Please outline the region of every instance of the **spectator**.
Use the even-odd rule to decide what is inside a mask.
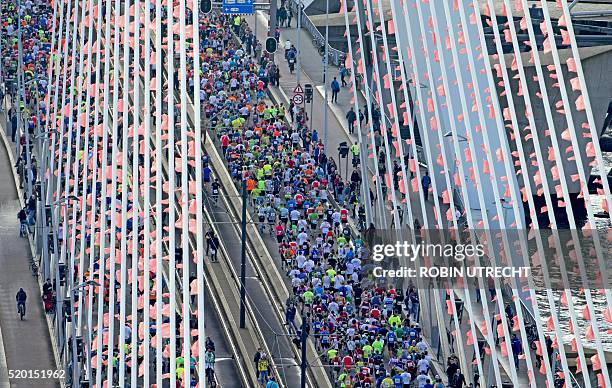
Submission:
[[[267,357],[264,353],[259,360],[257,364],[257,369],[259,376],[258,380],[262,386],[266,386],[268,381],[269,371],[269,362]]]
[[[335,101],[335,103],[339,102],[337,100],[340,89],[340,85],[335,76],[333,80],[331,83],[331,89],[332,93],[331,102],[334,103]]]
[[[421,180],[423,190],[424,200],[427,201],[428,199],[429,188],[431,184],[431,179],[429,176],[427,170]]]
[[[354,132],[355,124],[357,117],[353,107],[351,107],[349,111],[346,115],[346,118],[348,122],[349,132],[349,134],[353,134]]]
[[[519,370],[519,355],[523,353],[523,350],[521,340],[517,337],[516,333],[512,335],[511,343],[511,347],[514,359],[516,369]]]
[[[341,64],[340,66],[339,73],[341,80],[341,85],[342,87],[346,87],[348,85],[345,79],[345,78],[348,74],[348,71],[344,64]]]
[[[271,377],[266,386],[266,388],[279,388],[279,384],[276,381],[275,377]]]
[[[23,208],[18,212],[17,217],[20,222],[20,237],[24,237],[28,235],[29,233],[29,227],[27,223],[27,218],[28,218],[26,210],[26,208]]]

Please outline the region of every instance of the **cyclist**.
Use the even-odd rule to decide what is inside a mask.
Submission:
[[[23,288],[20,288],[16,295],[17,311],[19,315],[20,311],[20,306],[22,306],[23,311],[23,315],[25,315],[26,303],[27,296]]]

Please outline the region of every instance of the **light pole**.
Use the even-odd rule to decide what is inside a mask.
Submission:
[[[298,85],[300,84],[301,72],[301,58],[300,60],[301,54],[301,28],[302,14],[304,6],[302,0],[298,0],[297,5],[298,10],[297,11],[298,15],[297,24],[297,47],[296,64],[297,70],[296,81]]]
[[[245,320],[246,286],[245,282],[246,280],[246,226],[247,204],[247,196],[246,177],[243,177],[242,182],[242,206],[241,229],[241,255],[240,278],[240,322],[240,328],[245,328]]]
[[[79,382],[81,371],[78,365],[78,357],[77,330],[75,322],[76,319],[74,305],[76,302],[76,294],[87,291],[84,289],[89,286],[100,286],[100,284],[93,280],[89,280],[71,288],[70,292],[71,316],[71,326],[72,348],[72,387],[80,386],[80,382]],[[82,327],[78,327],[78,332],[80,333]]]
[[[324,147],[327,146],[328,134],[328,87],[327,76],[329,53],[329,0],[326,0],[326,6],[325,39],[325,46],[323,64],[323,79],[325,91],[324,94],[325,101],[324,106]]]
[[[30,148],[29,129],[24,125],[23,118],[21,115],[21,94],[22,90],[24,94],[24,99],[23,103],[25,108],[25,89],[26,85],[23,70],[23,48],[22,39],[21,16],[21,1],[18,0],[18,20],[19,24],[18,29],[18,81],[19,85],[18,90],[19,97],[18,102],[19,102],[18,111],[18,124],[22,125],[26,140],[26,158],[24,178],[26,181],[27,198],[30,198],[32,194],[32,180],[30,179],[31,169],[31,155]]]
[[[56,208],[64,206],[68,206],[71,201],[78,200],[76,196],[71,195],[69,196],[61,197],[50,205],[51,211],[51,217],[53,232],[53,245],[54,249],[55,275],[56,308],[55,310],[56,322],[56,334],[58,338],[58,344],[60,344],[62,351],[67,350],[64,336],[65,336],[63,308],[64,294],[61,290],[60,263],[61,255],[59,250],[58,237],[59,228],[58,227],[58,221],[56,218]],[[68,271],[66,267],[65,275],[67,285],[71,284],[71,279],[68,279]],[[71,302],[71,315],[73,315],[72,306]]]

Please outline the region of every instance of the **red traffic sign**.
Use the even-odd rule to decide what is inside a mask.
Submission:
[[[301,85],[300,84],[296,84],[298,85],[294,88],[293,93],[296,94],[303,94],[304,92],[304,91]]]
[[[295,94],[293,97],[293,103],[296,105],[302,105],[304,101],[304,98],[302,94]]]

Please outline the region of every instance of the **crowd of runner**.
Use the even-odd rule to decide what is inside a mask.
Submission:
[[[203,104],[211,128],[217,139],[231,175],[238,187],[245,178],[250,201],[260,231],[275,236],[284,268],[290,280],[294,297],[287,301],[286,319],[290,332],[299,337],[301,328],[295,326],[295,316],[300,313],[307,318],[308,333],[324,356],[321,363],[329,365],[335,384],[340,387],[380,386],[385,387],[442,386],[439,376],[431,377],[431,358],[421,337],[418,322],[419,301],[417,291],[385,287],[371,282],[363,271],[364,247],[360,234],[350,227],[350,217],[363,218],[363,208],[359,205],[361,178],[356,168],[347,182],[343,180],[333,159],[328,155],[315,127],[311,128],[305,111],[292,105],[287,108],[282,104],[273,104],[261,97],[269,84],[273,83],[278,66],[265,55],[251,59],[252,34],[248,26],[242,21],[238,34],[247,49],[224,50],[225,60],[208,61],[203,69],[219,68],[215,82],[223,81],[224,87],[213,88],[212,77],[205,70],[202,83],[206,83]],[[204,173],[204,181],[210,181],[209,173]],[[266,373],[260,381],[265,385]]]
[[[287,322],[291,332],[298,335],[300,330],[294,323],[297,313],[306,316],[308,333],[324,356],[323,363],[329,365],[334,380],[339,387],[402,387],[441,384],[439,379],[430,377],[431,359],[418,327],[419,303],[416,291],[385,287],[372,283],[364,273],[364,244],[358,232],[350,227],[350,218],[363,219],[365,214],[360,202],[361,177],[357,168],[344,182],[333,158],[329,157],[316,129],[310,127],[306,111],[294,106],[274,105],[267,101],[265,93],[269,84],[278,85],[279,66],[265,53],[242,18],[210,14],[200,20],[200,95],[205,116],[219,142],[230,173],[237,183],[245,178],[251,202],[262,232],[273,234],[295,297],[287,301]],[[35,106],[45,111],[44,99],[33,99],[34,94],[46,94],[47,63],[49,59],[51,6],[44,1],[23,2],[21,9],[24,75],[26,84],[34,79],[25,89],[22,113],[32,136],[37,121]],[[12,66],[5,70],[16,74],[18,51],[16,31],[17,16],[14,3],[6,2],[3,6],[3,63]],[[207,347],[206,369],[214,373],[214,344]],[[262,364],[259,379],[263,386],[270,386],[271,376]],[[13,109],[9,114],[14,141],[17,133],[16,113]],[[17,82],[4,83],[10,94],[15,96]],[[189,62],[188,84],[193,86],[193,63]],[[204,181],[210,181],[210,167],[205,164]],[[112,359],[116,364],[118,349],[114,350]],[[177,365],[177,375],[183,365]]]

